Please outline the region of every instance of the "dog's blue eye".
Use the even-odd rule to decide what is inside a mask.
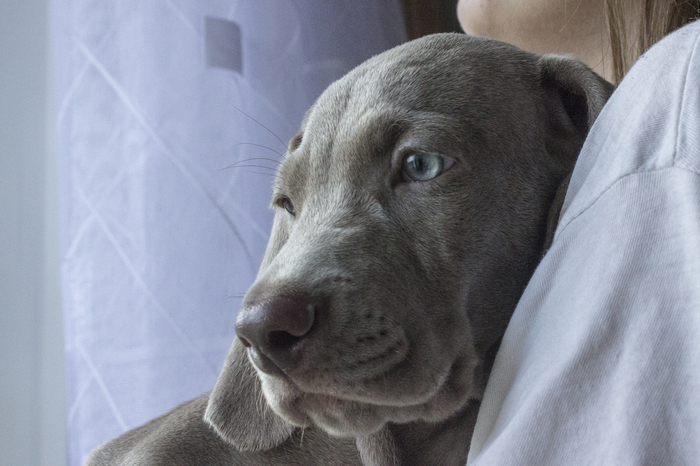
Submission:
[[[414,152],[404,158],[402,166],[402,171],[407,178],[413,181],[426,181],[434,178],[442,174],[446,168],[446,158],[437,154],[425,152]]]

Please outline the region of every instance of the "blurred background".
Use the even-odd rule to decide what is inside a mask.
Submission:
[[[274,170],[305,111],[328,84],[374,54],[427,33],[458,30],[454,0],[357,0],[203,0],[2,0],[0,10],[0,465],[79,465],[94,447],[213,387],[233,336],[233,325],[242,296],[254,278],[270,228],[269,192]]]

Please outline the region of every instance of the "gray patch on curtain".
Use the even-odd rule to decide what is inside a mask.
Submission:
[[[205,19],[205,45],[206,67],[230,69],[242,74],[242,57],[241,34],[240,28],[236,23],[223,19],[207,16]]]

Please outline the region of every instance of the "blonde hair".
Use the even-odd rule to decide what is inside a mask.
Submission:
[[[611,43],[614,79],[617,85],[638,58],[643,53],[666,35],[698,18],[700,10],[700,0],[606,0],[606,5],[609,35]]]

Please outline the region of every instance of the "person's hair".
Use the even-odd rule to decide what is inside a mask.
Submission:
[[[698,18],[700,14],[700,0],[605,0],[607,13],[609,35],[611,43],[614,78],[616,84],[620,82],[623,77],[639,57],[643,53],[666,35]]]

